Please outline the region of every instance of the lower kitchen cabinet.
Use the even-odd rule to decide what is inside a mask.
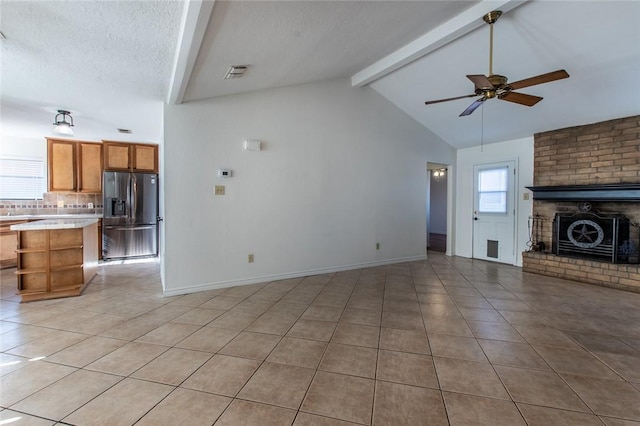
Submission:
[[[66,229],[46,229],[18,230],[17,270],[18,280],[18,293],[21,297],[22,302],[80,295],[97,270],[98,238],[97,222],[81,227]]]
[[[16,267],[17,265],[17,256],[16,251],[18,243],[17,236],[17,231],[11,231],[10,229],[11,225],[14,225],[29,222],[26,220],[12,220],[8,221],[4,221],[0,222],[0,267],[1,269]]]

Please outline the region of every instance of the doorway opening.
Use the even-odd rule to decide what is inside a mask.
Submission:
[[[427,169],[428,173],[427,182],[427,216],[426,220],[427,238],[426,245],[428,250],[446,253],[447,247],[448,188],[449,170],[448,165],[436,163],[427,163]]]

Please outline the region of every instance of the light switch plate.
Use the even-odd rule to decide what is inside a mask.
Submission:
[[[59,200],[57,203],[58,208],[64,208],[64,202],[63,200]]]
[[[216,185],[215,188],[215,195],[225,195],[225,186],[221,185]]]
[[[529,193],[523,193],[523,200],[529,200]]]

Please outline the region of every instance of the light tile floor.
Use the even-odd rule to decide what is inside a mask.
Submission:
[[[14,270],[2,271],[0,322],[0,424],[149,425],[404,425],[640,425],[640,294],[632,293],[522,273],[519,268],[429,253],[429,260],[162,298],[158,263],[102,265],[98,275],[81,297],[20,304],[16,296]]]

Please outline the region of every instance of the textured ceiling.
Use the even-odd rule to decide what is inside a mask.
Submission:
[[[50,135],[55,109],[69,109],[74,115],[76,137],[88,139],[113,138],[123,139],[115,128],[127,128],[134,131],[130,138],[136,140],[160,140],[162,133],[162,102],[166,96],[170,79],[183,3],[176,1],[3,1],[1,5],[0,29],[6,37],[1,46],[2,122],[4,136],[39,137]]]
[[[530,136],[537,132],[627,116],[640,113],[640,1],[529,1],[504,14],[496,24],[494,70],[513,81],[561,68],[570,72],[571,78],[522,90],[545,99],[531,108],[493,99],[469,117],[457,117],[472,100],[467,99],[425,107],[423,101],[472,93],[472,85],[464,75],[488,73],[488,27],[484,25],[372,83],[371,87],[456,148]],[[169,90],[184,5],[182,0],[154,1],[0,1],[0,29],[7,38],[0,42],[2,119],[2,136],[39,138],[50,135],[55,109],[69,109],[74,115],[77,138],[162,141],[162,106]],[[217,1],[186,89],[185,101],[353,75],[427,33],[473,7],[491,7],[492,1]],[[234,63],[252,65],[245,77],[237,80],[222,80],[227,68]],[[129,137],[115,132],[117,127],[134,130]]]
[[[348,77],[418,37],[476,3],[471,1],[217,1],[185,97],[187,101],[235,93],[341,77]],[[229,66],[242,64],[252,65],[244,77],[237,80],[222,80]]]

